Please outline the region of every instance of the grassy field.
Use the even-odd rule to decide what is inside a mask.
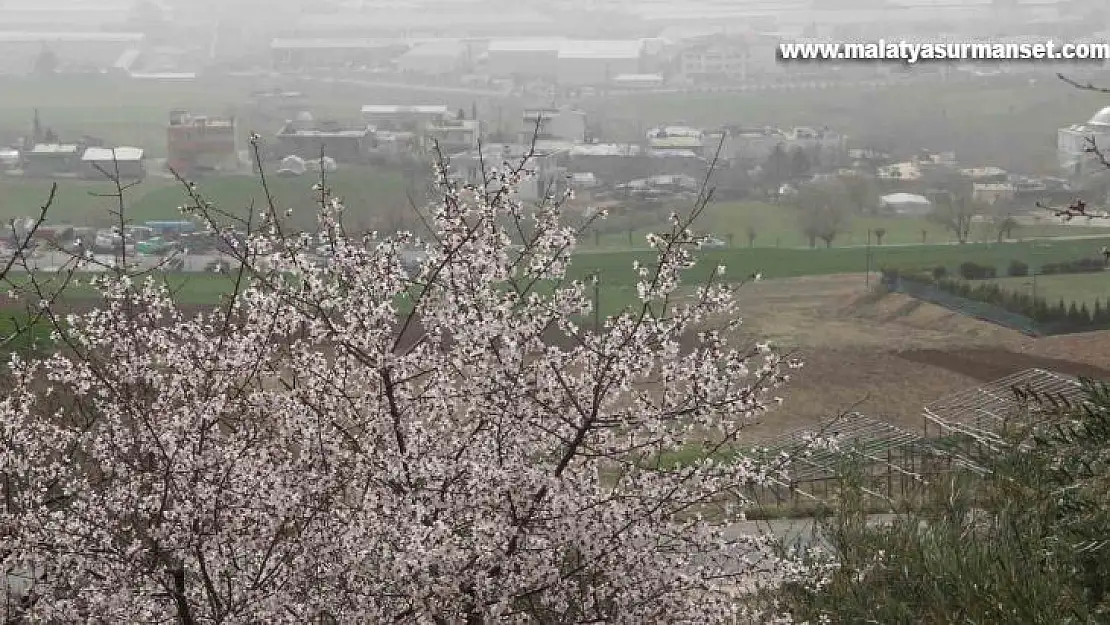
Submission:
[[[370,170],[342,170],[328,175],[329,185],[344,204],[348,224],[357,229],[373,224],[380,216],[393,212],[409,210],[408,188],[402,174]],[[266,197],[259,180],[252,176],[226,176],[201,179],[197,186],[207,200],[214,202],[222,210],[245,216],[248,208],[253,205],[256,213],[265,207]],[[268,176],[267,184],[280,212],[291,207],[294,211],[290,224],[297,228],[315,230],[319,199],[319,194],[311,189],[318,180],[313,175],[292,178]],[[137,218],[147,219],[170,218],[179,214],[178,207],[186,203],[185,195],[179,186],[157,189],[143,195],[130,209]]]
[[[330,177],[335,193],[344,200],[351,223],[372,222],[375,217],[393,211],[408,209],[407,186],[402,176],[392,172],[347,170],[333,173]],[[77,225],[108,225],[116,222],[110,211],[117,208],[117,198],[101,196],[114,191],[114,186],[106,181],[62,179],[48,217],[50,223],[67,223]],[[174,180],[150,175],[145,181],[127,191],[126,212],[133,221],[175,219],[180,217],[179,207],[187,203],[184,189]],[[198,180],[199,191],[223,210],[244,216],[252,204],[257,207],[264,207],[265,195],[256,176],[214,176]],[[297,227],[314,229],[318,195],[311,190],[316,181],[314,177],[284,178],[273,176],[267,181],[280,209],[295,208],[294,221]],[[0,177],[0,221],[16,217],[37,215],[38,209],[49,195],[51,181]]]
[[[878,247],[872,249],[871,269],[929,270],[939,265],[954,271],[960,263],[968,261],[996,266],[1001,273],[1012,260],[1020,260],[1033,266],[1090,256],[1103,245],[1110,245],[1108,239],[1042,241],[1024,243]],[[705,276],[718,264],[726,264],[729,280],[740,280],[758,272],[768,279],[855,273],[862,273],[868,266],[865,248],[802,249],[792,248],[742,248],[702,251],[699,265],[687,274],[688,285],[704,283]],[[611,314],[637,303],[632,264],[635,260],[648,264],[654,261],[652,252],[626,252],[583,253],[576,258],[569,271],[571,278],[585,278],[595,274],[600,276],[599,298],[603,315]],[[180,289],[181,302],[191,304],[217,303],[220,295],[231,289],[229,277],[213,274],[169,275],[170,285]],[[76,290],[67,295],[79,299],[88,296],[84,291]],[[1091,284],[1088,288],[1107,295],[1107,290]],[[1043,278],[1038,278],[1038,288]]]
[[[115,192],[114,185],[106,181],[71,179],[60,179],[54,201],[48,214],[48,222],[53,223],[67,223],[77,225],[107,225],[115,220],[110,211],[118,209],[117,198],[103,196]],[[6,222],[10,218],[37,216],[39,209],[48,197],[52,181],[41,179],[28,179],[0,176],[0,221]],[[180,188],[174,186],[174,181],[151,177],[127,192],[127,206],[134,209],[147,193],[170,188],[180,194]],[[172,213],[152,216],[170,218]],[[173,207],[178,206],[183,202],[179,201]]]
[[[808,240],[800,231],[796,211],[794,207],[757,202],[723,202],[709,205],[694,226],[695,231],[711,233],[725,241],[732,235],[732,247],[749,247],[748,231],[751,227],[755,232],[754,247],[808,247]],[[893,245],[917,245],[956,242],[954,234],[935,222],[920,218],[859,217],[848,220],[834,241],[833,246],[858,246],[867,244],[868,230],[885,229],[883,243]],[[629,232],[605,232],[596,237],[591,235],[582,238],[584,248],[619,250],[646,248],[645,237],[648,233],[668,226],[662,223],[635,228],[631,233],[631,249]],[[1037,225],[1017,228],[1012,235],[1024,239],[1082,234],[1105,234],[1110,237],[1110,228],[1080,227],[1061,225]],[[985,222],[972,225],[971,240],[990,242],[996,240],[997,231],[991,223]],[[871,244],[876,245],[878,240],[872,235]],[[825,247],[824,241],[817,241],[818,246]],[[680,212],[690,207],[679,207]]]
[[[1066,303],[1075,302],[1079,304],[1085,303],[1091,307],[1097,299],[1101,304],[1105,304],[1110,294],[1110,277],[1103,273],[1087,273],[1089,274],[1046,275],[1023,277],[1009,277],[990,280],[1001,288],[1008,291],[1035,294],[1046,299],[1051,305],[1061,300]]]

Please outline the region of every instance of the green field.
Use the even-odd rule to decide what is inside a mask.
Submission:
[[[712,203],[694,224],[694,231],[712,234],[727,242],[731,233],[731,247],[749,247],[748,231],[751,227],[755,232],[754,247],[808,247],[808,239],[800,232],[796,209],[786,204],[780,205],[757,202]],[[918,245],[956,242],[955,235],[935,222],[920,218],[855,217],[848,220],[833,242],[834,247],[867,245],[868,229],[872,232],[871,245],[879,244],[873,232],[880,228],[885,230],[883,245]],[[586,235],[581,242],[585,249],[624,250],[646,248],[645,235],[667,225],[655,224],[634,228],[632,232],[615,230],[603,231],[598,236]],[[1110,234],[1110,226],[1103,228],[1060,225],[1038,225],[1016,228],[1012,236],[1023,239],[1076,235]],[[984,222],[973,225],[970,240],[981,242],[991,242],[997,239],[997,230],[991,223]],[[609,226],[601,221],[596,228],[602,231]],[[818,241],[817,246],[825,247],[824,241]],[[680,212],[690,207],[679,207]]]
[[[1088,273],[1084,274],[1048,275],[1000,278],[991,281],[1004,290],[1030,294],[1045,298],[1050,305],[1062,300],[1066,303],[1074,302],[1092,306],[1097,299],[1103,306],[1110,297],[1110,276],[1104,273]]]
[[[408,211],[408,187],[402,175],[393,172],[344,170],[329,174],[330,184],[345,204],[351,225],[373,225],[380,216],[398,211]],[[117,208],[117,198],[96,196],[115,192],[110,182],[65,179],[58,181],[58,190],[48,215],[48,222],[78,225],[110,225],[118,219],[110,213]],[[129,218],[137,222],[149,220],[170,220],[180,218],[179,207],[187,203],[186,193],[180,184],[172,179],[151,176],[127,191],[125,209]],[[265,206],[265,194],[257,177],[247,175],[206,177],[198,180],[198,189],[222,210],[244,216],[252,204],[259,210]],[[294,208],[293,226],[315,230],[315,218],[319,197],[311,188],[318,181],[313,175],[294,178],[270,176],[268,185],[279,209]],[[16,217],[37,215],[39,208],[49,195],[51,181],[0,177],[0,220],[4,221]]]
[[[1103,245],[1110,245],[1108,239],[1043,241],[1022,243],[915,246],[892,246],[872,249],[871,270],[898,269],[904,271],[930,270],[937,266],[944,266],[954,273],[960,263],[969,262],[995,266],[1001,274],[1012,260],[1021,260],[1032,267],[1090,256]],[[790,248],[737,249],[709,250],[699,253],[700,264],[687,274],[687,285],[702,283],[706,275],[718,264],[726,264],[728,279],[734,281],[745,279],[752,274],[759,273],[766,279],[864,272],[869,265],[865,248],[802,249]],[[599,297],[603,314],[611,314],[636,303],[633,262],[652,263],[654,254],[645,252],[599,252],[582,254],[575,258],[569,271],[571,278],[585,278],[595,274],[601,276]],[[175,274],[167,276],[172,288],[178,289],[181,302],[191,304],[214,304],[230,290],[231,280],[226,276],[211,274]],[[1075,280],[1095,280],[1084,287],[1094,293],[1110,294],[1091,276],[1074,276]],[[1038,289],[1043,281],[1068,280],[1071,276],[1038,277]],[[66,294],[76,299],[87,297],[89,293],[83,289]]]

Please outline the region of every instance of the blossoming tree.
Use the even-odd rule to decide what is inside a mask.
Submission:
[[[64,315],[46,298],[42,314],[53,324],[57,350],[40,357],[13,356],[0,393],[0,554],[7,569],[31,579],[13,611],[36,622],[145,623],[726,623],[737,613],[736,581],[764,551],[759,541],[723,531],[761,468],[718,459],[744,426],[765,409],[791,366],[766,345],[732,345],[716,322],[732,327],[734,286],[722,281],[723,268],[695,268],[690,220],[674,216],[672,230],[649,238],[658,262],[637,268],[639,304],[590,328],[591,285],[567,277],[581,228],[568,227],[559,201],[529,210],[511,192],[525,171],[505,164],[477,186],[458,183],[443,164],[436,168],[443,196],[433,209],[425,241],[409,235],[342,237],[342,205],[321,182],[319,220],[335,252],[323,263],[306,252],[308,238],[283,231],[284,212],[272,200],[238,254],[235,295],[211,310],[187,315],[165,285],[120,268],[90,282],[104,295],[98,310]],[[191,214],[222,233],[219,211],[190,185]],[[699,460],[675,462],[668,453],[694,443],[706,451]],[[712,278],[692,293],[679,287],[687,269]],[[414,249],[422,253],[418,269],[405,264]]]

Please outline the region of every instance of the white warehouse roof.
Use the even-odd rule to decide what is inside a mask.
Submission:
[[[75,144],[37,144],[32,147],[31,154],[75,154],[78,150],[78,146]]]
[[[500,39],[490,40],[486,51],[493,52],[558,52],[563,44],[567,40],[560,38],[516,38],[512,39]]]
[[[399,114],[403,113],[426,114],[449,114],[451,111],[449,107],[445,105],[398,105],[387,104],[383,105],[363,105],[360,111],[364,114]]]
[[[113,32],[33,32],[11,31],[0,31],[0,43],[33,43],[56,42],[103,43],[139,43],[145,39],[145,35],[141,33]]]
[[[90,147],[86,149],[82,157],[82,161],[109,162],[115,161],[119,162],[132,161],[138,161],[142,160],[144,152],[142,148],[122,146],[114,148]]]
[[[637,59],[641,56],[644,46],[642,40],[610,40],[606,41],[588,40],[565,41],[560,47],[558,53],[559,58],[570,59]]]

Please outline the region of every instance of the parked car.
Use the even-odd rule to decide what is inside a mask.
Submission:
[[[706,249],[718,249],[727,247],[727,243],[719,238],[712,236],[708,236],[699,243],[699,248]]]

